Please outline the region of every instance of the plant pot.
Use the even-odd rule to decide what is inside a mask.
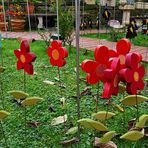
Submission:
[[[24,31],[25,25],[25,20],[23,19],[11,19],[10,24],[10,28],[11,26],[12,31]]]
[[[5,26],[5,22],[0,22],[0,31],[7,31],[8,27],[8,23],[7,21]],[[6,27],[6,28],[5,29],[5,27]]]

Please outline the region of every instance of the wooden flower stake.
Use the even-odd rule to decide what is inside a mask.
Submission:
[[[26,92],[26,73],[32,75],[33,75],[33,67],[32,63],[34,60],[35,62],[36,56],[35,54],[30,52],[30,48],[29,41],[24,39],[25,40],[22,40],[20,47],[20,49],[18,49],[14,50],[14,53],[18,60],[17,63],[17,70],[24,69],[23,82],[24,88],[24,92]],[[26,126],[26,107],[24,107],[24,112],[25,128],[25,145],[26,143],[27,136],[26,129],[27,131]]]
[[[58,40],[54,40],[51,42],[51,46],[49,46],[47,50],[48,50],[48,55],[50,58],[50,64],[53,66],[57,66],[58,68],[58,75],[59,81],[60,95],[61,99],[62,97],[62,88],[61,90],[62,84],[60,72],[60,67],[62,67],[66,64],[66,60],[64,59],[68,56],[68,52],[66,48],[64,47],[62,47],[62,41]],[[66,126],[64,121],[64,126],[66,130]],[[63,116],[64,120],[65,122],[65,116]]]
[[[2,133],[3,138],[4,138],[5,143],[5,147],[7,148],[8,147],[7,138],[3,127],[3,123],[2,120],[11,114],[3,110],[0,110],[0,125]]]
[[[4,99],[3,94],[3,85],[2,74],[5,70],[5,67],[3,67],[3,59],[2,46],[2,36],[0,33],[0,57],[1,61],[0,70],[0,76],[1,90],[1,100],[3,109],[5,109],[4,101],[3,97]]]

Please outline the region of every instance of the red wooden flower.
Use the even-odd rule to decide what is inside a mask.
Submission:
[[[14,53],[18,60],[17,63],[17,70],[24,69],[27,73],[32,75],[33,73],[33,64],[32,66],[31,62],[35,61],[36,57],[36,56],[35,54],[30,52],[30,48],[29,44],[27,40],[23,40],[21,43],[20,49],[14,50]]]
[[[125,61],[126,57],[125,59],[126,55],[127,54],[128,54],[131,48],[131,44],[129,40],[124,38],[122,39],[121,39],[117,42],[115,52],[116,50],[116,54],[113,56],[119,57],[120,61],[120,69],[125,68]]]
[[[142,60],[141,55],[140,55],[136,53],[129,53],[128,55],[127,53],[126,60],[126,66],[127,68],[121,70],[120,72],[120,76],[123,81],[127,82],[127,86],[126,88],[128,93],[132,94],[136,94],[138,89],[139,90],[140,90],[144,88],[144,83],[142,79],[144,77],[145,71],[144,66],[139,63]]]
[[[115,57],[117,58],[113,58],[111,61],[111,63],[110,68],[105,70],[104,72],[104,76],[106,83],[105,81],[103,92],[102,97],[108,99],[110,98],[112,94],[115,95],[119,94],[118,93],[118,84],[120,81],[119,73],[120,67],[120,62],[119,58]]]
[[[86,79],[89,84],[95,84],[100,80],[104,82],[105,81],[104,76],[104,70],[108,68],[110,63],[109,62],[109,57],[110,59],[109,55],[110,51],[106,46],[99,46],[95,49],[94,53],[95,61],[93,60],[84,60],[81,65],[82,70],[86,72],[87,74]]]
[[[50,58],[50,62],[52,66],[56,66],[61,67],[65,65],[66,64],[66,60],[64,59],[68,56],[68,52],[66,48],[62,47],[62,42],[59,40],[54,40],[53,42],[52,40],[51,47],[48,47],[48,55]]]

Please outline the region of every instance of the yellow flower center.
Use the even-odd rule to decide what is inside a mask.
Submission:
[[[26,60],[24,55],[21,55],[20,58],[21,62],[24,63],[25,63]]]
[[[54,60],[58,60],[59,58],[59,54],[58,49],[57,51],[56,49],[52,51],[52,56]]]
[[[134,80],[137,81],[139,80],[139,73],[138,72],[134,72]]]
[[[120,63],[121,65],[125,64],[125,56],[123,55],[119,55]]]

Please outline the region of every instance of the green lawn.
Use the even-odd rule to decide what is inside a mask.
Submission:
[[[77,125],[77,106],[75,97],[76,95],[76,74],[74,69],[76,66],[75,56],[76,58],[75,48],[70,52],[68,58],[66,59],[67,63],[60,71],[61,76],[61,80],[65,87],[60,89],[58,83],[57,78],[57,74],[58,70],[57,67],[52,67],[49,63],[49,58],[46,53],[46,49],[44,47],[44,42],[40,41],[37,41],[31,44],[31,51],[36,53],[37,57],[36,61],[34,63],[35,75],[33,76],[27,75],[26,80],[27,91],[25,91],[31,95],[29,96],[37,96],[42,97],[44,101],[35,106],[27,107],[27,121],[35,121],[39,122],[39,126],[36,128],[27,126],[27,138],[25,141],[24,124],[24,109],[21,105],[17,104],[14,100],[8,93],[8,91],[13,90],[23,90],[23,70],[16,71],[16,58],[13,53],[13,50],[19,48],[19,43],[15,40],[3,40],[3,61],[6,68],[5,72],[0,75],[0,85],[3,81],[3,97],[5,106],[5,110],[11,113],[9,117],[3,120],[3,124],[8,144],[10,148],[22,148],[26,146],[28,148],[60,148],[59,141],[69,139],[77,135],[66,135],[65,131],[70,128]],[[126,113],[121,113],[114,108],[109,106],[107,110],[113,112],[117,115],[113,118],[108,120],[106,123],[110,130],[114,130],[118,133],[122,134],[128,131],[127,126],[128,126],[127,121],[131,119],[136,117],[136,107],[126,107]],[[94,95],[86,95],[80,98],[80,104],[81,118],[90,118],[91,114],[95,112],[95,102]],[[79,144],[70,147],[77,148],[90,148],[92,144],[91,142],[94,138],[94,130],[87,130],[82,127],[81,134],[81,139]],[[137,142],[133,142],[122,140],[117,137],[112,140],[118,145],[118,148],[123,148],[124,146],[127,148],[142,148],[146,147],[146,137]],[[67,113],[68,119],[64,126],[64,124],[60,124],[56,126],[53,126],[50,124],[53,118],[60,116]],[[93,54],[91,51],[86,55],[82,54],[85,52],[82,49],[80,52],[80,63],[85,59],[93,59]],[[148,103],[141,103],[139,106],[139,115],[146,113],[148,107]],[[107,108],[105,104],[106,100],[99,99],[98,111],[105,110]],[[110,100],[120,105],[119,101],[124,95],[119,95],[117,97],[113,96]],[[60,98],[65,97],[67,105],[65,109],[62,109]],[[2,137],[2,131],[0,127],[0,147],[5,147],[5,143]],[[43,83],[45,79],[55,82],[56,85],[48,85]],[[80,83],[80,90],[82,91],[87,86],[89,85],[82,81]],[[90,86],[92,94],[96,94],[97,90],[97,85]],[[80,73],[80,77],[83,78],[85,77],[85,73],[81,69]],[[101,96],[102,88],[102,84],[100,84],[99,92]],[[95,132],[98,137],[103,134],[99,132]],[[50,108],[52,106],[55,110],[53,113]],[[146,96],[145,89],[141,93]],[[2,103],[0,100],[0,109],[2,109]],[[0,96],[0,97],[2,101],[2,96]]]
[[[97,38],[104,39],[115,42],[122,38],[125,38],[126,36],[126,34],[125,33],[115,32],[110,32],[108,33],[90,33],[81,35],[82,37]],[[135,38],[131,39],[132,44],[139,46],[141,46],[148,47],[148,35],[144,35],[140,33],[138,33],[138,34]]]

